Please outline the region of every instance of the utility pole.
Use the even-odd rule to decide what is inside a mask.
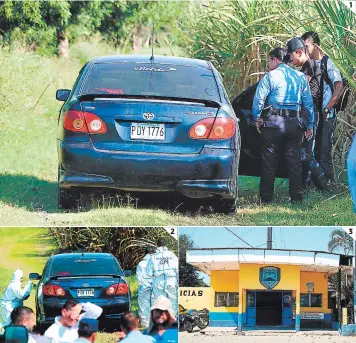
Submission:
[[[267,230],[267,249],[272,249],[272,227],[268,227]]]

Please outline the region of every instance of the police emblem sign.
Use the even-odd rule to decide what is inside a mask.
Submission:
[[[269,290],[273,289],[280,281],[280,268],[271,266],[266,266],[268,267],[264,267],[260,268],[260,282],[263,286]]]

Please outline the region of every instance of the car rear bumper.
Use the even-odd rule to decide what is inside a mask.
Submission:
[[[98,320],[102,321],[112,319],[119,319],[124,312],[130,311],[130,302],[129,298],[118,298],[120,297],[106,301],[93,299],[89,301],[96,305],[101,307],[103,311]],[[42,307],[43,309],[40,313],[38,317],[41,325],[44,326],[51,324],[54,322],[56,316],[61,316],[61,310],[64,305],[63,301],[59,301],[58,299],[47,299],[43,301]]]
[[[227,197],[231,196],[231,180],[237,180],[237,161],[236,152],[230,149],[214,148],[205,148],[198,154],[169,154],[104,151],[100,151],[94,148],[91,143],[68,143],[59,141],[59,162],[61,166],[59,176],[59,186],[64,188],[75,187],[101,187],[135,191],[178,191],[189,196],[196,197],[212,194],[218,194]]]

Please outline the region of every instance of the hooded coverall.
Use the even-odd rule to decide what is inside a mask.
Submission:
[[[23,274],[22,270],[18,269],[13,273],[12,280],[6,289],[2,296],[1,300],[0,313],[0,317],[1,325],[4,327],[10,324],[11,320],[10,316],[12,311],[16,308],[23,305],[23,301],[28,298],[32,289],[32,283],[33,282],[29,281],[24,288],[21,288],[21,279],[23,278]]]
[[[172,303],[173,310],[175,314],[177,314],[178,300],[178,258],[173,252],[169,251],[167,247],[159,247],[150,259],[147,266],[147,275],[154,278],[153,285],[153,294],[155,299],[162,295],[168,298]]]
[[[150,259],[151,254],[147,254],[143,259],[137,266],[136,271],[136,277],[139,285],[138,292],[139,318],[140,316],[142,326],[148,327],[150,315],[150,308],[153,301],[152,289],[153,287],[153,278],[148,276],[146,272],[147,265]]]

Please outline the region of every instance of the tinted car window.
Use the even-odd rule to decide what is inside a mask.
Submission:
[[[54,259],[52,264],[51,273],[50,271],[51,276],[72,276],[95,275],[124,275],[114,259],[110,258],[93,258],[77,257],[75,258],[71,257],[66,258]]]
[[[175,97],[220,101],[220,98],[215,78],[213,74],[212,70],[202,67],[183,66],[179,65],[175,66],[171,65],[153,64],[118,63],[113,63],[109,64],[95,64],[91,69],[86,79],[82,89],[81,94],[95,93],[124,94],[129,95]]]

